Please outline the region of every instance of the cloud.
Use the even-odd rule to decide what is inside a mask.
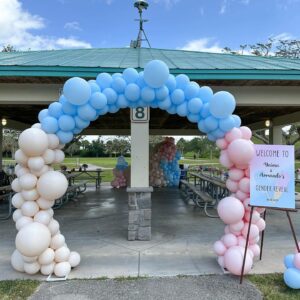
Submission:
[[[75,21],[71,22],[67,22],[64,26],[65,29],[69,30],[82,31],[82,27],[81,29],[79,22]]]
[[[180,47],[181,50],[196,51],[210,52],[217,53],[222,53],[222,47],[220,47],[218,42],[216,42],[214,38],[205,37],[203,38],[192,40],[188,42],[181,48]]]
[[[175,5],[181,1],[182,0],[154,0],[154,3],[157,3],[165,5],[166,8],[169,9],[171,8]]]
[[[246,5],[250,4],[250,1],[252,0],[222,0],[221,6],[219,11],[219,15],[220,13],[221,15],[226,13],[231,5],[235,3],[235,4],[239,4]]]
[[[295,39],[295,38],[292,34],[285,32],[282,33],[274,35],[271,35],[270,38],[274,40],[276,42],[280,40],[288,40]]]
[[[91,44],[72,37],[55,37],[36,34],[37,31],[45,28],[45,22],[43,18],[37,15],[34,15],[24,9],[21,4],[20,0],[0,0],[0,45],[5,45],[9,44],[14,46],[17,50],[27,50],[29,49],[34,50],[55,49],[75,47],[90,48]]]

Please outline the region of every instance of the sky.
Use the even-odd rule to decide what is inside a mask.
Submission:
[[[286,39],[300,37],[299,15],[300,7],[300,0],[149,0],[149,7],[143,16],[150,20],[144,25],[152,47],[157,48],[183,49],[200,51],[219,52],[226,46],[238,50],[239,45],[266,41],[269,37]],[[0,0],[0,45],[12,44],[17,50],[28,50],[74,48],[128,47],[130,40],[136,38],[138,25],[134,20],[138,15],[132,0]]]

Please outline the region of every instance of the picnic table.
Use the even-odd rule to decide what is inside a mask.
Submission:
[[[91,178],[95,180],[95,188],[98,189],[99,189],[101,184],[102,178],[101,174],[103,171],[103,170],[99,168],[100,169],[90,170],[85,169],[78,171],[80,170],[76,170],[71,173],[73,173],[75,174],[74,179],[83,175],[84,174]]]
[[[3,200],[3,201],[8,200],[8,211],[6,215],[2,216],[0,216],[0,220],[5,220],[9,218],[12,214],[13,209],[11,201],[12,199],[13,192],[10,185],[6,185],[4,186],[0,186],[0,201]]]

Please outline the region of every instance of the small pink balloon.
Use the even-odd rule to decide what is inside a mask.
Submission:
[[[258,257],[260,254],[260,249],[259,245],[255,244],[251,245],[250,244],[249,248],[253,253],[255,257]]]
[[[226,224],[233,224],[238,222],[243,219],[244,213],[245,211],[242,203],[237,198],[231,197],[227,197],[222,199],[219,203],[217,208],[219,216],[223,221]]]
[[[249,238],[252,239],[257,239],[255,238],[259,237],[259,230],[257,226],[258,225],[253,224],[252,223],[250,227]],[[246,239],[248,230],[249,226],[249,223],[245,223],[245,225],[242,231],[242,234]]]
[[[243,200],[243,203],[245,210],[249,211],[251,208],[249,206],[250,202],[250,198],[247,198]]]
[[[226,225],[224,228],[224,233],[227,234],[231,233],[230,230],[229,225]],[[223,242],[223,238],[222,236],[222,240]]]
[[[229,179],[226,180],[226,186],[228,190],[234,193],[235,192],[239,189],[238,188],[239,185],[237,181],[234,181],[229,178]]]
[[[218,139],[216,142],[217,147],[222,150],[225,150],[227,148],[228,144],[228,142],[224,139],[226,138],[221,138],[223,139]]]
[[[244,248],[245,248],[246,244],[246,240],[243,236],[239,236],[238,239],[238,245]]]
[[[227,151],[224,150],[224,153],[221,154],[219,160],[221,164],[222,165],[227,168],[231,168],[233,165],[233,163],[229,158]]]
[[[246,177],[242,178],[239,182],[239,190],[240,190],[245,193],[250,193],[250,179]]]
[[[247,178],[250,178],[250,168],[248,168],[245,170],[245,174]]]
[[[237,139],[241,139],[242,137],[242,133],[239,128],[233,128],[232,130],[227,133],[226,132],[225,138],[228,143],[230,143],[235,140]]]
[[[231,168],[228,173],[230,179],[236,181],[240,181],[244,176],[245,175],[243,170],[242,170],[235,168]]]
[[[245,193],[240,190],[239,189],[236,193],[236,197],[242,201],[248,198],[249,197],[249,193]]]
[[[249,164],[235,164],[235,167],[242,170],[246,170],[249,166]]]
[[[256,208],[257,211],[261,214],[265,212],[265,208]]]
[[[265,230],[266,224],[264,220],[262,219],[264,218],[260,218],[255,224],[258,228],[260,232],[264,230]]]
[[[221,268],[224,268],[225,266],[224,260],[224,256],[219,256],[217,261]]]
[[[213,246],[213,249],[216,255],[221,256],[223,256],[227,249],[222,241],[216,241]]]
[[[244,223],[242,220],[236,223],[232,224],[229,225],[229,227],[231,232],[239,232],[243,229],[244,225]]]
[[[223,239],[225,247],[228,248],[233,247],[231,246],[236,246],[238,244],[238,240],[236,236],[235,235],[230,233],[231,234],[226,234]],[[221,254],[224,255],[224,254],[225,253]]]
[[[241,126],[243,127],[240,127],[240,130],[242,134],[243,139],[250,140],[252,136],[252,132],[251,129],[245,126]]]
[[[250,141],[242,139],[235,139],[234,141],[230,143],[227,150],[229,158],[234,164],[240,166],[238,167],[245,166],[250,162],[254,155],[254,148]]]

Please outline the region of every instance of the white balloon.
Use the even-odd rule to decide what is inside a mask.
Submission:
[[[16,209],[13,214],[12,216],[15,223],[16,222],[23,216],[21,209]]]
[[[41,129],[42,127],[40,123],[36,123],[32,125],[31,128],[36,128]]]
[[[22,193],[16,193],[12,198],[12,205],[16,208],[20,208],[24,202],[24,200],[21,194]]]
[[[63,151],[58,149],[56,149],[55,151],[54,149],[55,155],[54,163],[60,163],[64,161],[65,155]]]
[[[18,149],[15,153],[15,158],[16,162],[22,165],[26,165],[27,163],[28,158],[25,154],[21,149]]]
[[[28,166],[31,170],[35,171],[39,171],[43,168],[45,164],[44,159],[40,156],[36,156],[38,157],[32,157],[28,159]]]
[[[29,190],[22,190],[21,194],[25,201],[34,201],[38,199],[39,197],[39,195],[36,188]]]
[[[68,182],[66,178],[62,173],[55,171],[48,171],[40,177],[37,183],[37,189],[40,195],[44,198],[48,200],[54,200],[59,198],[64,195],[68,187]]]
[[[54,151],[51,149],[47,149],[42,156],[42,157],[44,160],[45,164],[50,164],[54,162],[55,158],[55,151]]]
[[[46,210],[50,208],[54,205],[55,201],[56,200],[50,201],[45,199],[41,197],[36,201],[40,208],[41,209]]]
[[[23,261],[26,263],[30,263],[37,262],[38,257],[37,256],[31,257],[29,257],[22,255]]]
[[[34,262],[32,263],[24,263],[24,271],[28,274],[33,275],[39,272],[40,268],[40,266],[38,262]]]
[[[53,150],[57,148],[59,144],[59,138],[54,134],[47,134],[48,140],[48,148]]]
[[[14,169],[16,175],[18,171],[22,168],[23,168],[23,166],[19,164],[18,164],[16,165],[15,165]]]
[[[35,201],[25,201],[21,208],[22,213],[23,215],[28,217],[32,217],[39,211],[39,207]]]
[[[48,227],[50,231],[52,236],[54,237],[59,231],[59,225],[58,221],[57,221],[54,219],[52,219],[49,224]]]
[[[47,248],[38,258],[38,262],[42,265],[46,265],[50,264],[54,261],[55,253],[53,249],[49,248]]]
[[[30,171],[28,168],[22,167],[16,172],[17,177],[20,177],[31,172]]]
[[[48,139],[47,135],[43,130],[36,128],[30,128],[25,130],[20,134],[19,139],[19,146],[26,156],[30,157],[42,155],[46,150],[48,147]]]
[[[58,262],[62,262],[67,261],[69,260],[70,252],[69,248],[65,246],[63,246],[59,248],[55,251],[55,261]]]
[[[42,210],[38,212],[37,212],[34,217],[34,221],[37,222],[41,223],[47,226],[48,226],[49,222],[50,223],[52,215],[51,217],[49,213],[47,212],[49,211]]]
[[[71,251],[69,258],[69,260],[68,260],[71,266],[71,267],[75,267],[79,265],[81,259],[79,254],[77,252],[73,251]]]
[[[69,262],[59,262],[61,263],[57,263],[54,268],[54,272],[57,277],[63,277],[67,276],[70,272],[71,270],[71,266]]]
[[[50,208],[46,210],[49,214],[52,218],[54,214],[54,210],[51,208]]]
[[[13,190],[13,191],[17,192],[21,192],[22,189],[19,183],[19,179],[17,178],[16,178],[12,181],[11,186]]]
[[[17,271],[22,272],[24,272],[24,262],[22,256],[18,250],[16,248],[13,253],[11,257],[11,264],[13,268]]]
[[[42,224],[37,222],[32,222],[34,223],[29,224],[22,228],[18,233],[16,237],[16,242],[15,240],[17,250],[23,255],[30,257],[38,256],[42,254],[49,246],[51,241],[51,235],[49,230],[46,226]]]
[[[43,174],[49,171],[49,166],[45,165],[44,165],[41,170],[36,171],[32,170],[31,169],[31,173],[38,177],[42,176]]]
[[[52,274],[54,270],[55,264],[53,261],[52,263],[51,263],[47,265],[41,265],[41,269],[40,270],[43,275],[48,275]]]
[[[34,188],[36,188],[35,187],[37,183],[37,177],[34,175],[29,173],[22,175],[19,179],[19,183],[22,189],[26,190],[30,190]]]
[[[59,248],[63,247],[63,246],[65,242],[65,237],[61,234],[57,234],[51,238],[51,240],[50,247],[55,250]]]
[[[23,216],[17,220],[16,224],[16,228],[18,231],[25,226],[33,222],[33,219],[29,217],[25,216]]]
[[[59,144],[57,148],[61,150],[62,149],[64,148],[65,144]]]

